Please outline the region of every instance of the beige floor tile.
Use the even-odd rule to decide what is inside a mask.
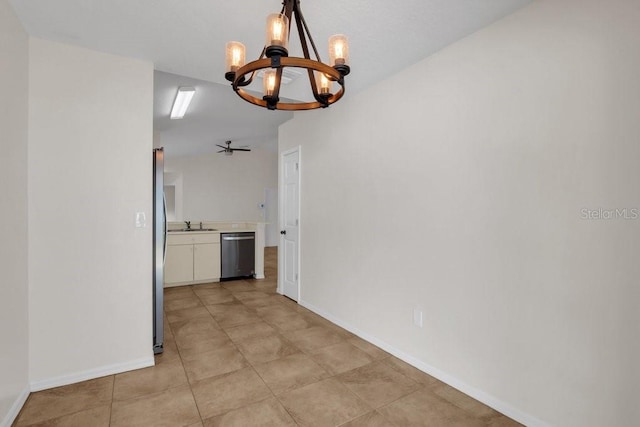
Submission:
[[[169,313],[169,312],[202,306],[202,304],[199,298],[193,294],[193,296],[185,298],[165,300],[164,305],[165,312]]]
[[[338,376],[338,379],[357,395],[374,408],[377,408],[409,394],[421,387],[414,381],[395,370],[382,362],[378,361],[344,373]]]
[[[263,316],[263,319],[274,327],[279,331],[283,333],[286,332],[290,332],[303,329],[307,329],[317,325],[311,322],[311,320],[297,312],[292,312],[285,315]]]
[[[274,280],[274,282],[264,282],[258,283],[255,285],[256,289],[266,293],[268,293],[274,296],[279,297],[280,297],[280,295],[277,291],[277,284]]]
[[[321,326],[312,326],[311,328],[303,329],[289,332],[282,334],[288,339],[294,343],[297,347],[306,352],[314,352],[321,348],[340,343],[344,341],[341,336],[326,328]]]
[[[226,314],[232,313],[236,310],[240,309],[241,310],[246,310],[250,312],[255,314],[255,312],[246,308],[238,299],[232,303],[225,303],[208,305],[207,310],[214,316],[222,316]]]
[[[435,385],[444,384],[437,379],[425,373],[403,361],[393,356],[383,359],[384,363],[399,371],[399,372],[412,379],[421,385],[428,387],[437,386]]]
[[[347,339],[355,337],[355,335],[330,321],[312,312],[309,312],[303,315],[310,320],[309,321],[316,325],[324,327],[339,335],[344,339]]]
[[[393,424],[376,411],[372,411],[342,425],[339,427],[394,427],[395,425]]]
[[[163,311],[163,327],[164,331],[165,339],[173,339],[172,333],[170,327],[170,322],[169,322],[167,317],[167,313]]]
[[[111,414],[111,405],[106,405],[95,408],[82,411],[34,424],[30,424],[29,427],[85,427],[89,426],[94,427],[109,427]],[[16,427],[22,425],[17,423]]]
[[[222,285],[221,282],[209,282],[211,283],[207,283],[192,285],[194,292],[201,291],[207,289],[222,289]]]
[[[235,342],[243,340],[277,334],[275,329],[265,322],[257,322],[224,329],[225,331],[230,338]]]
[[[226,281],[221,283],[222,287],[233,292],[239,292],[250,291],[255,290],[255,286],[248,282],[244,280],[234,280],[232,281]]]
[[[254,312],[241,304],[218,304],[207,306],[207,307],[213,315],[219,325],[223,328],[228,328],[251,323],[260,322],[261,320]],[[222,306],[224,306],[224,310],[218,309]]]
[[[171,330],[177,342],[181,338],[185,338],[189,335],[208,331],[215,332],[220,330],[220,327],[210,314],[209,316],[203,316],[195,317],[180,321],[173,322],[171,325]]]
[[[220,285],[216,286],[207,286],[203,287],[196,285],[192,288],[195,294],[200,297],[210,295],[231,295],[231,292],[224,288]]]
[[[262,364],[258,364],[253,366],[275,395],[321,380],[330,376],[322,367],[315,362],[307,355],[302,353],[298,353],[293,355]]]
[[[253,403],[272,397],[272,394],[262,380],[251,367],[227,374],[203,380],[192,385],[192,389],[197,403],[198,408],[203,419],[210,418],[244,406]]]
[[[333,375],[339,374],[365,365],[372,362],[373,358],[363,351],[347,342],[340,343],[322,348],[311,354],[311,358]]]
[[[432,389],[435,394],[446,400],[474,417],[483,418],[488,418],[500,416],[500,413],[467,395],[446,384],[443,384]]]
[[[251,364],[262,363],[282,358],[300,352],[298,348],[281,336],[277,335],[266,335],[266,336],[251,338],[236,342],[237,347]]]
[[[176,358],[151,367],[146,368],[115,375],[113,399],[118,401],[131,399],[160,392],[180,385],[187,384],[187,378],[180,358]]]
[[[165,302],[168,301],[185,298],[193,297],[194,295],[193,291],[191,286],[178,286],[174,287],[164,288],[164,293],[163,297]]]
[[[394,402],[379,409],[378,410],[385,418],[399,426],[432,427],[430,426],[473,427],[478,427],[486,425],[482,420],[469,416],[468,414],[437,396],[430,389],[422,388],[421,389]]]
[[[188,426],[201,420],[192,393],[188,386],[182,386],[163,391],[163,392],[130,400],[114,402],[112,410],[111,427],[149,426],[160,427],[175,427]]]
[[[296,424],[281,404],[274,398],[268,398],[266,400],[245,406],[241,408],[228,412],[226,414],[209,419],[204,421],[204,427],[244,427],[253,426],[276,427],[296,426]]]
[[[212,317],[208,310],[203,306],[198,306],[191,308],[177,310],[166,313],[166,318],[170,324],[198,317]]]
[[[91,409],[111,403],[114,380],[113,376],[109,376],[92,380],[32,393],[23,408],[17,421],[17,426],[28,425],[89,409]]]
[[[299,425],[308,426],[334,426],[342,424],[372,410],[370,407],[352,393],[343,385],[333,377],[283,394],[278,398]]]
[[[389,354],[378,347],[361,338],[354,336],[355,337],[348,338],[347,341],[352,344],[364,351],[374,358],[376,360],[382,359],[390,356]]]
[[[196,354],[218,350],[227,347],[235,347],[233,343],[223,331],[219,330],[215,331],[206,331],[189,335],[190,336],[177,338],[177,343],[180,354],[183,358],[188,358],[193,359]]]
[[[267,299],[271,297],[267,294],[263,292],[254,289],[250,291],[242,291],[234,292],[234,294],[233,294],[236,298],[242,302],[244,302],[248,300],[259,299]]]
[[[225,289],[221,288],[222,289],[217,289],[203,290],[197,294],[201,300],[204,305],[209,305],[238,302],[232,293]]]
[[[274,295],[270,295],[266,294],[269,296],[263,298],[247,299],[241,301],[244,305],[250,308],[255,309],[264,307],[268,307],[276,305],[280,305],[279,299]]]
[[[286,307],[301,314],[307,314],[312,313],[311,311],[291,299],[281,295],[279,295],[278,294],[280,303],[281,303]]]
[[[280,303],[275,304],[263,307],[259,307],[254,310],[260,317],[264,318],[268,318],[272,320],[278,317],[290,315],[296,312],[291,309]]]
[[[277,283],[274,279],[274,281],[270,281],[264,280],[266,281],[257,281],[254,285],[257,290],[270,294],[274,296],[279,296],[279,294],[277,294]]]
[[[190,355],[186,355],[183,359],[184,368],[190,383],[193,383],[208,378],[236,371],[249,366],[249,364],[238,350],[232,346],[228,346],[217,350]]]

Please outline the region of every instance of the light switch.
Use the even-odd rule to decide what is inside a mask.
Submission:
[[[135,224],[136,228],[145,228],[146,226],[146,216],[144,212],[137,212],[136,215],[135,220]]]
[[[413,315],[413,321],[414,325],[420,328],[424,327],[423,326],[423,313],[421,309],[419,308],[414,308]]]

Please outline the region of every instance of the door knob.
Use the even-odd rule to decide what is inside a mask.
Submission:
[[[281,235],[286,235],[286,230],[283,230],[281,231],[280,232]]]

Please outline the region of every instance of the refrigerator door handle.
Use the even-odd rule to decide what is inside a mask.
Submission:
[[[163,190],[163,212],[164,216],[163,220],[164,234],[163,255],[163,267],[166,263],[167,243],[168,222],[167,218],[166,197]]]

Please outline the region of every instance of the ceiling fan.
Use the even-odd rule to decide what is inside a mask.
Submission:
[[[219,144],[215,144],[219,147],[223,149],[217,152],[218,153],[223,153],[226,155],[232,155],[234,151],[251,151],[251,149],[245,148],[233,148],[229,145],[233,142],[229,140],[225,142],[226,146],[221,145]]]

